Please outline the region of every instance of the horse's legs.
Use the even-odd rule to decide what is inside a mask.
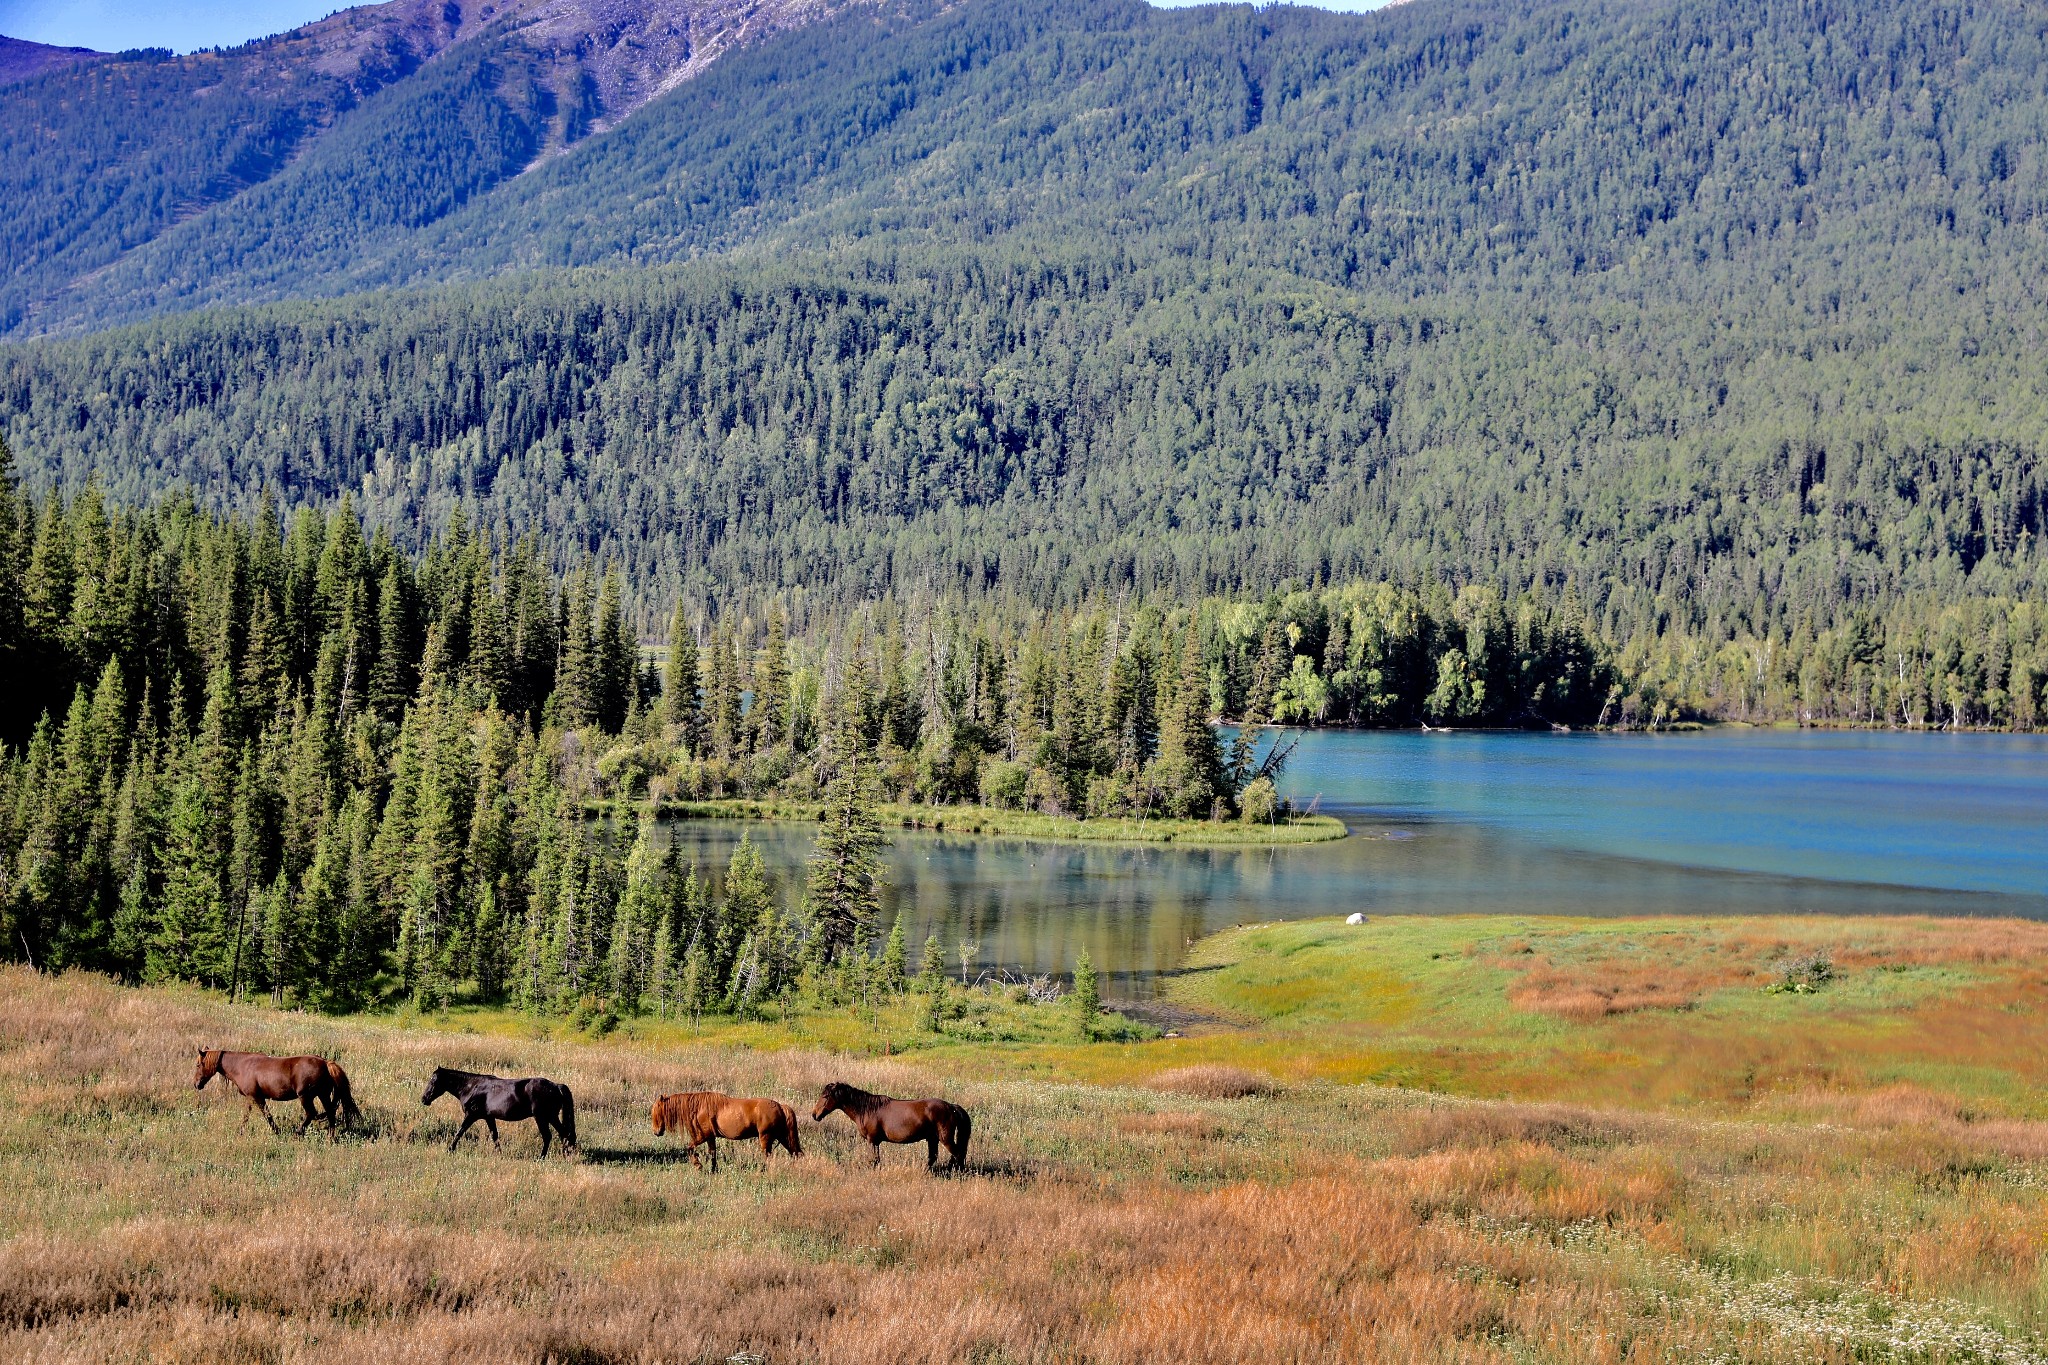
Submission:
[[[541,1155],[545,1159],[548,1154],[550,1146],[550,1124],[548,1111],[536,1107],[534,1118],[539,1133],[541,1145]]]
[[[493,1142],[495,1149],[502,1150],[499,1134],[495,1118],[487,1114],[484,1120]]]
[[[935,1132],[927,1137],[927,1171],[935,1169],[938,1149],[938,1138]]]
[[[310,1093],[302,1093],[299,1097],[303,1113],[303,1120],[297,1135],[303,1136],[318,1116],[318,1106]]]
[[[268,1110],[263,1098],[257,1095],[244,1096],[250,1108],[263,1117],[275,1136],[279,1131],[273,1117]],[[245,1111],[244,1122],[244,1127],[247,1121],[247,1114]]]
[[[707,1136],[706,1143],[709,1150],[711,1173],[716,1174],[718,1167],[718,1151],[716,1143],[716,1133]]]
[[[465,1112],[464,1120],[457,1133],[451,1141],[448,1151],[454,1152],[468,1129],[482,1116]]]
[[[880,1163],[881,1141],[877,1139],[870,1139],[871,1155],[871,1167],[878,1168]]]

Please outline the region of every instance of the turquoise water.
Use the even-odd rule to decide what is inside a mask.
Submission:
[[[890,852],[889,914],[904,911],[916,936],[979,944],[976,968],[1064,972],[1083,944],[1125,992],[1172,971],[1193,939],[1233,923],[1343,913],[1849,913],[2013,914],[2048,918],[2048,737],[1720,731],[1660,736],[1315,732],[1302,738],[1282,786],[1296,801],[1342,817],[1354,834],[1338,843],[1268,851],[1071,846],[900,832]],[[794,898],[811,833],[801,825],[745,825]],[[732,822],[677,822],[673,832],[702,866],[721,869],[744,828]]]

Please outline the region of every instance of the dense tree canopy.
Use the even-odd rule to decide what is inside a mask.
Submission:
[[[1662,724],[1710,699],[1731,712],[1900,724],[2038,725],[2048,702],[2048,618],[2028,604],[1915,604],[1792,642],[1613,652],[1588,633],[1579,604],[1434,583],[1420,592],[1368,582],[1181,601],[1095,602],[1059,612],[895,596],[815,619],[792,639],[781,616],[676,617],[665,641],[643,646],[627,623],[621,576],[586,559],[557,579],[533,548],[457,529],[410,557],[342,510],[223,519],[175,498],[138,512],[111,508],[94,488],[69,501],[25,496],[0,479],[0,740],[0,926],[8,956],[152,979],[190,979],[333,1008],[402,996],[430,1005],[458,995],[552,1009],[754,1009],[784,990],[867,990],[878,932],[876,798],[941,805],[974,802],[1074,815],[1272,818],[1274,750],[1256,738],[1267,724]],[[676,801],[729,796],[798,798],[822,804],[825,824],[806,893],[791,904],[745,844],[718,886],[664,852],[651,816]]]

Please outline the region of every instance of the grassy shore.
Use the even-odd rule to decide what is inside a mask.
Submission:
[[[0,971],[0,1359],[724,1361],[744,1351],[771,1361],[2035,1361],[2048,1331],[2048,1130],[2035,1097],[2048,1043],[2048,928],[2012,923],[1836,920],[1588,922],[1474,918],[1253,926],[1204,943],[1173,999],[1215,1020],[1186,1037],[1083,1045],[1063,1037],[1058,1009],[967,991],[943,1035],[924,1035],[906,1007],[714,1028],[634,1020],[602,1039],[494,1012],[337,1020],[227,1004],[214,995]],[[203,1044],[336,1054],[353,1073],[367,1123],[340,1141],[273,1137],[221,1092],[190,1090],[191,1052]],[[455,1111],[419,1107],[419,1085],[433,1064],[557,1076],[576,1088],[582,1152],[539,1162],[530,1125],[507,1128],[505,1150],[445,1151]],[[842,1119],[810,1123],[809,1100],[832,1077],[898,1093],[946,1093],[976,1113],[970,1173],[934,1179],[902,1148],[869,1172]],[[802,1161],[732,1150],[716,1176],[687,1167],[647,1126],[654,1095],[701,1086],[778,1096],[804,1111]]]
[[[933,806],[890,803],[875,808],[885,826],[982,836],[997,836],[1056,842],[1095,842],[1220,847],[1294,845],[1345,838],[1347,828],[1333,816],[1299,815],[1268,823],[1166,819],[1082,819],[980,806]],[[741,799],[662,803],[656,811],[665,818],[819,821],[823,807],[817,802]]]

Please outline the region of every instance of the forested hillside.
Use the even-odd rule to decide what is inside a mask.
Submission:
[[[0,351],[0,401],[25,456],[74,489],[89,471],[124,502],[185,485],[217,506],[253,506],[266,486],[319,501],[345,492],[408,548],[474,514],[506,538],[534,531],[556,565],[592,548],[618,559],[652,633],[677,585],[698,605],[783,587],[839,599],[906,587],[1073,602],[1095,591],[1200,591],[1349,576],[1571,589],[1612,637],[1815,630],[1906,597],[2037,596],[2042,586],[2044,375],[2019,328],[1987,329],[1968,355],[1953,345],[1954,315],[1730,337],[1726,328],[1671,310],[1614,310],[1592,336],[1441,301],[1376,308],[1334,287],[1189,264],[1111,273],[1084,259],[993,251],[926,256],[923,270],[839,280],[778,268],[605,276],[182,319],[78,341]]]
[[[1865,683],[1880,656],[1924,718],[2015,724],[2048,518],[2043,221],[2048,70],[2042,17],[2024,4],[1424,0],[1366,17],[1280,7],[1155,11],[1133,0],[907,1],[845,12],[730,54],[626,120],[527,166],[543,133],[507,111],[528,72],[459,48],[348,115],[285,172],[69,286],[35,325],[97,326],[160,310],[289,294],[343,295],[210,310],[0,349],[0,420],[34,484],[138,506],[183,487],[214,511],[352,500],[407,555],[472,522],[560,573],[592,556],[618,567],[630,627],[658,639],[671,609],[756,618],[776,598],[801,622],[890,594],[1047,607],[1369,581],[1562,603],[1680,713],[1907,716]],[[1972,611],[1955,689],[1906,685],[1927,634]],[[1831,679],[1797,681],[1827,639]]]

